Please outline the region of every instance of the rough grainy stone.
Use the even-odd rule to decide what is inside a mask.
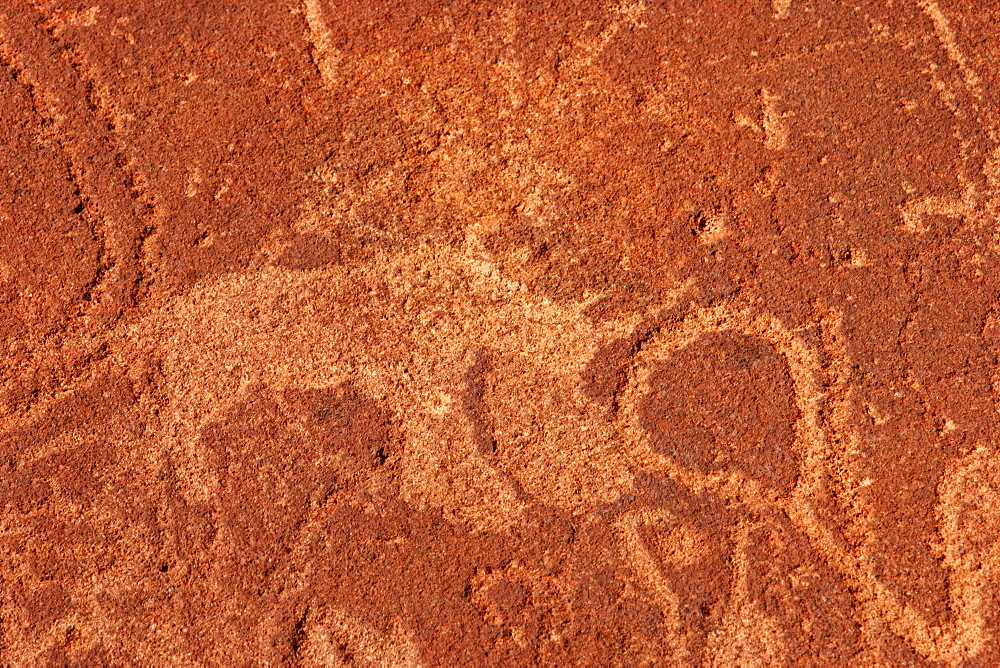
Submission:
[[[1000,67],[1000,6],[979,0],[637,0],[633,2],[373,0],[8,0],[0,6],[0,660],[4,665],[839,665],[1000,665]]]

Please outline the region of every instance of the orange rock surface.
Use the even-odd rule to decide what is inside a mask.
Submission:
[[[636,0],[632,2],[373,0],[9,0],[0,7],[0,655],[3,665],[1000,665],[1000,66],[1000,5],[980,0]]]

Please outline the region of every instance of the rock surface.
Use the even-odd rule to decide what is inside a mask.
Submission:
[[[508,665],[581,663],[591,665],[1000,665],[1000,66],[1000,6],[976,0],[704,0],[658,2],[301,0],[10,0],[0,7],[0,402],[0,658],[7,665]]]

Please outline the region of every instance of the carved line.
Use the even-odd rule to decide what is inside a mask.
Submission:
[[[916,0],[921,9],[933,22],[935,32],[948,56],[959,68],[963,76],[964,83],[971,93],[978,99],[982,99],[981,79],[968,63],[967,59],[958,45],[955,34],[948,20],[935,0]]]
[[[639,532],[639,526],[661,519],[672,521],[677,519],[668,510],[642,508],[631,510],[618,518],[614,524],[618,532],[626,561],[640,580],[653,595],[654,599],[663,611],[666,618],[666,633],[668,642],[673,652],[672,661],[684,661],[689,658],[686,646],[684,630],[680,613],[680,600],[667,579],[663,577],[656,559],[650,554]]]
[[[39,25],[46,18],[33,1],[21,12],[0,14],[0,59],[11,69],[19,83],[27,88],[37,113],[52,124],[52,139],[66,159],[78,199],[84,206],[82,214],[100,243],[96,277],[83,289],[98,293],[78,311],[79,315],[101,318],[103,328],[114,324],[136,299],[141,276],[137,251],[154,229],[137,208],[137,203],[148,203],[136,186],[138,179],[128,170],[123,151],[113,134],[114,124],[98,117],[106,103],[96,91],[96,84],[82,77],[78,66],[71,62],[68,54],[58,52],[59,41]],[[29,421],[39,408],[72,388],[87,375],[90,363],[80,368],[67,368],[70,377],[57,388],[51,388],[31,401],[21,418]],[[60,347],[64,342],[51,337],[33,351],[36,357],[61,362]],[[73,336],[72,321],[61,329]],[[28,19],[27,13],[35,13],[39,21]]]

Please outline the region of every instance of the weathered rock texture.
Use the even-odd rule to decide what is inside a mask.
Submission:
[[[1000,5],[982,0],[637,0],[633,2],[371,0],[6,0],[0,7],[0,646],[4,665],[434,664],[438,665],[873,664],[1000,665],[1000,309]]]

